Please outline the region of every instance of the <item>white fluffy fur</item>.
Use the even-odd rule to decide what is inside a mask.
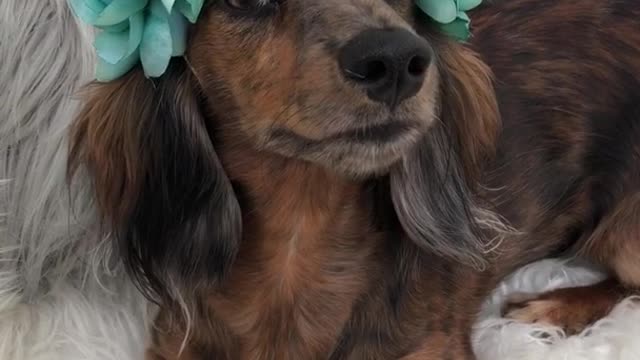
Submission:
[[[94,61],[90,30],[80,26],[71,15],[64,0],[0,0],[0,170],[0,360],[140,360],[146,337],[149,307],[124,275],[120,265],[111,254],[108,236],[100,234],[87,184],[81,182],[68,186],[65,179],[68,128],[78,107],[73,95],[91,76]],[[499,304],[506,294],[516,291],[534,291],[596,281],[600,275],[592,270],[568,265],[555,261],[546,261],[525,268],[504,283],[489,302],[477,327],[474,340],[481,360],[524,359],[567,360],[628,360],[640,358],[640,307],[631,301],[619,306],[612,315],[581,336],[567,339],[557,330],[513,323],[498,317]]]
[[[125,277],[119,263],[113,260],[107,236],[100,233],[86,184],[79,183],[69,186],[65,177],[68,128],[79,105],[72,95],[91,77],[94,63],[90,31],[79,26],[70,13],[65,0],[0,0],[0,359],[5,360],[112,360],[141,359],[147,315],[146,304]]]

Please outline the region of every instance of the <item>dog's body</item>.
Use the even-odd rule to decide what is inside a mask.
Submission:
[[[475,46],[492,69],[503,122],[496,160],[484,172],[482,182],[487,189],[497,189],[490,197],[501,215],[524,234],[501,245],[503,256],[518,262],[552,254],[568,253],[581,256],[610,270],[623,284],[607,281],[591,287],[551,293],[536,301],[532,298],[516,299],[515,308],[509,315],[522,320],[549,322],[563,327],[571,334],[608,312],[616,301],[639,286],[640,264],[640,147],[637,141],[640,131],[640,102],[636,90],[640,84],[639,39],[632,35],[637,22],[633,16],[640,14],[637,4],[629,1],[606,2],[524,1],[498,6],[498,16],[490,8],[478,14]]]
[[[244,34],[213,6],[197,28],[189,56],[190,67],[178,62],[155,86],[136,72],[113,84],[101,85],[77,123],[71,164],[87,161],[95,180],[99,207],[117,229],[132,271],[150,291],[165,300],[149,358],[156,359],[473,359],[469,335],[474,318],[485,296],[514,267],[569,249],[609,268],[616,279],[577,292],[600,295],[600,305],[574,313],[564,326],[602,312],[640,282],[640,146],[633,140],[640,138],[640,34],[636,34],[640,6],[633,1],[518,0],[487,5],[473,13],[474,37],[471,46],[493,71],[496,103],[486,67],[467,48],[442,38],[412,15],[412,1],[350,0],[349,11],[371,9],[372,15],[361,22],[367,26],[412,26],[430,42],[436,60],[424,71],[424,85],[397,110],[408,127],[387,149],[385,141],[356,134],[346,141],[341,135],[352,132],[350,105],[365,102],[342,83],[333,90],[332,66],[317,47],[287,38],[278,27],[264,29],[266,39],[248,35],[240,45],[218,34]],[[317,41],[314,27],[340,24],[350,37],[363,29],[325,16],[331,5],[299,0],[286,3],[282,22],[296,28],[286,11],[302,3],[320,19],[303,32],[306,42]],[[551,313],[575,295],[554,294]],[[289,103],[288,81],[296,82],[297,110]],[[192,309],[186,322],[176,319],[179,305]],[[334,50],[345,43],[326,36],[322,43]],[[525,318],[532,313],[525,302],[514,316]],[[382,120],[366,114],[362,117],[377,126]],[[427,114],[417,125],[411,117]],[[478,251],[486,248],[492,251],[483,258]]]

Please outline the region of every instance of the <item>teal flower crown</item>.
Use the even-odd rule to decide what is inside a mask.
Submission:
[[[466,41],[470,36],[470,19],[466,12],[475,8],[481,4],[483,0],[415,0],[418,7],[433,20],[440,24],[441,31],[459,41]]]
[[[172,57],[184,55],[186,49],[188,22],[195,24],[203,7],[204,0],[68,0],[76,16],[84,22],[99,29],[100,33],[96,36],[94,44],[98,58],[96,77],[97,81],[106,82],[119,78],[140,63],[147,77],[159,77],[165,72]],[[437,22],[444,33],[460,41],[468,40],[470,19],[465,12],[478,6],[483,0],[415,0],[418,7],[433,20]]]
[[[84,22],[101,30],[95,39],[94,45],[97,51],[98,61],[96,72],[96,80],[104,82],[112,81],[124,75],[140,62],[147,77],[159,77],[165,72],[172,57],[183,55],[186,49],[188,22],[195,23],[203,6],[204,0],[69,0],[73,12]]]

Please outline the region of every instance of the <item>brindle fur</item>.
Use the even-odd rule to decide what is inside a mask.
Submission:
[[[174,60],[168,73],[156,81],[146,80],[138,69],[117,82],[95,86],[75,126],[71,150],[71,172],[84,162],[95,181],[97,201],[108,224],[116,230],[125,261],[146,292],[162,304],[148,358],[161,360],[248,359],[473,359],[469,333],[482,301],[501,278],[516,267],[550,255],[572,250],[609,268],[614,276],[615,299],[640,283],[640,221],[640,61],[639,4],[634,0],[528,0],[494,1],[473,12],[474,36],[468,47],[439,36],[413,8],[413,0],[287,0],[277,11],[252,18],[226,15],[218,1],[209,3],[193,33],[187,61]],[[337,75],[335,56],[342,43],[367,28],[401,27],[419,33],[429,41],[435,55],[422,90],[390,115]],[[411,128],[391,144],[358,141],[357,136],[342,136],[364,126],[387,122],[390,116]],[[489,257],[482,254],[493,238],[500,242]],[[181,308],[188,307],[189,321],[180,320]],[[499,218],[504,218],[516,231],[506,231]]]

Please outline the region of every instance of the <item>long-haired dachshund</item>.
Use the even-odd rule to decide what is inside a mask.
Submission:
[[[470,328],[484,298],[504,275],[527,262],[565,252],[577,253],[610,269],[611,279],[586,288],[568,289],[512,303],[507,315],[526,321],[548,321],[576,331],[602,315],[640,283],[640,3],[636,0],[496,0],[473,11],[473,39],[464,45],[441,34],[408,0],[209,0],[199,23],[192,30],[187,57],[173,61],[166,75],[150,81],[137,69],[118,81],[93,87],[75,126],[71,147],[71,172],[86,166],[93,179],[97,203],[107,224],[114,232],[130,272],[147,294],[161,304],[148,359],[405,359],[472,359]]]

